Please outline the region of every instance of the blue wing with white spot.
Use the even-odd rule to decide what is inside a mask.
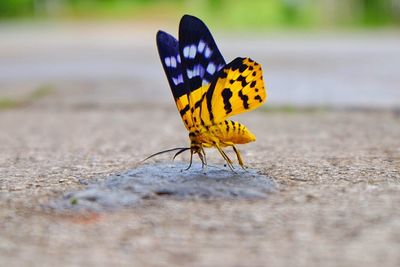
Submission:
[[[174,37],[167,33],[163,31],[158,31],[156,39],[157,41],[157,45],[160,58],[170,86],[174,97],[176,99],[188,93],[184,81],[183,76],[183,72],[179,50],[179,46],[178,42]]]
[[[180,21],[179,32],[179,42],[174,37],[167,33],[162,31],[158,31],[157,36],[157,45],[160,58],[175,100],[178,109],[186,127],[189,131],[193,127],[197,128],[200,109],[199,111],[200,104],[205,97],[209,85],[216,78],[218,71],[222,69],[226,64],[207,26],[198,18],[188,15],[184,15]]]
[[[191,93],[192,92],[206,84],[210,84],[218,71],[226,65],[225,61],[218,48],[207,26],[199,19],[193,16],[188,15],[184,15],[180,21],[179,32],[179,50],[182,61],[183,71],[184,69],[183,78]]]
[[[185,126],[188,130],[192,128],[193,122],[192,114],[190,110],[190,103],[189,98],[190,92],[187,85],[184,80],[183,75],[183,67],[181,63],[181,58],[180,58],[178,41],[174,37],[167,33],[162,31],[158,31],[156,39],[160,58],[175,100],[176,105],[179,111]]]

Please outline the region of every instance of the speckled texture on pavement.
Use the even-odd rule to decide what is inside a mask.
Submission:
[[[80,179],[94,179],[136,167],[139,160],[160,149],[186,144],[187,136],[174,107],[159,106],[150,110],[140,107],[104,109],[98,108],[56,110],[35,106],[0,112],[2,152],[0,156],[1,177],[0,240],[1,259],[9,266],[106,265],[174,266],[178,265],[205,266],[265,266],[266,262],[274,266],[373,266],[377,265],[396,266],[400,263],[399,249],[400,245],[400,147],[398,139],[400,135],[400,116],[393,111],[371,111],[269,112],[259,111],[240,118],[258,137],[257,142],[241,147],[246,163],[274,178],[278,190],[266,199],[254,200],[179,200],[161,196],[146,201],[143,205],[115,212],[79,214],[49,211],[43,207],[67,192],[85,188]],[[210,150],[209,162],[223,163],[219,156]],[[170,162],[170,156],[157,158],[154,162]]]

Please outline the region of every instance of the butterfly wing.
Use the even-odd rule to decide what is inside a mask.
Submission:
[[[200,114],[201,112],[199,108],[201,103],[204,98],[207,91],[212,80],[214,80],[217,73],[226,65],[225,61],[214,40],[211,33],[205,24],[199,19],[193,16],[188,15],[184,15],[180,21],[179,32],[179,47],[180,55],[184,72],[183,77],[188,88],[189,93],[188,97],[191,104],[191,110],[193,123],[196,128],[198,128],[200,124]]]
[[[255,109],[265,102],[267,97],[264,85],[261,65],[257,63],[249,58],[242,58],[238,57],[228,64],[218,72],[214,80],[211,84],[201,105],[202,106],[201,119],[205,125],[212,125],[223,121],[228,117]]]
[[[181,59],[179,52],[179,46],[178,42],[174,37],[167,33],[162,31],[158,31],[156,38],[159,55],[173,95],[178,109],[180,113],[185,126],[188,130],[192,127],[193,123],[189,108],[190,105],[188,96],[189,94],[188,88],[185,83],[183,75],[184,74]]]
[[[218,48],[207,26],[199,19],[193,16],[188,15],[184,15],[180,21],[179,32],[179,45],[182,61],[190,87],[190,91],[194,91],[202,86],[210,83],[217,72],[226,65],[225,61]]]
[[[179,42],[172,36],[162,31],[157,32],[157,45],[161,61],[169,83],[178,109],[188,131],[193,127],[198,128],[200,124],[204,126],[220,122],[231,116],[257,108],[266,100],[266,94],[262,77],[262,71],[260,65],[248,58],[237,58],[227,65],[206,25],[198,18],[188,15],[184,15],[181,20],[179,28]]]

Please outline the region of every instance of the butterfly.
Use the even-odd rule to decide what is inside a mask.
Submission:
[[[198,154],[203,166],[207,166],[206,156],[204,148],[215,147],[223,157],[229,167],[233,170],[233,162],[222,148],[231,146],[236,154],[239,165],[244,169],[244,164],[240,153],[235,145],[255,141],[255,136],[242,124],[227,119],[228,117],[255,109],[266,101],[266,92],[263,80],[261,65],[249,58],[237,57],[227,65],[207,26],[199,19],[190,15],[185,15],[180,19],[179,32],[179,41],[171,35],[161,30],[157,32],[156,41],[160,58],[179,113],[186,128],[189,132],[190,147],[170,149],[153,154],[149,158],[159,154],[178,150],[174,157],[185,151],[190,150],[190,163],[187,169],[191,168],[193,155]]]

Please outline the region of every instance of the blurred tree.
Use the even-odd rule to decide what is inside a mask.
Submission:
[[[33,0],[34,12],[35,16],[51,16],[53,17],[61,12],[67,3],[66,0]]]
[[[20,17],[85,18],[107,17],[118,18],[131,18],[140,14],[151,14],[155,17],[159,16],[164,18],[175,17],[182,13],[191,13],[202,17],[212,23],[218,21],[218,25],[227,25],[235,27],[254,27],[279,26],[300,27],[305,26],[322,27],[353,26],[373,26],[400,25],[400,0],[255,0],[251,1],[241,0],[111,0],[0,0],[0,18]]]
[[[394,1],[371,0],[359,0],[361,15],[361,23],[367,25],[379,25],[386,24],[394,20],[393,16],[394,14],[391,9]]]
[[[0,17],[7,17],[26,16],[31,16],[33,13],[33,0],[0,0]]]

